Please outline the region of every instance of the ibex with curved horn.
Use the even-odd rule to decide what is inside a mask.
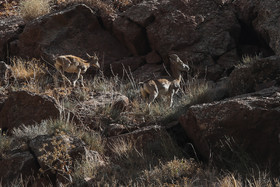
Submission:
[[[148,103],[149,109],[151,104],[159,95],[168,95],[170,100],[169,105],[171,107],[172,107],[174,94],[178,92],[182,78],[181,72],[184,71],[189,71],[189,66],[182,61],[176,54],[171,54],[169,57],[170,62],[170,66],[172,74],[172,78],[168,78],[154,79],[150,80],[140,83],[141,86],[140,91],[143,98],[148,98]]]

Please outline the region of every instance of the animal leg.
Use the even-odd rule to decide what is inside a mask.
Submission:
[[[73,81],[73,86],[75,87],[77,81],[80,77],[81,69],[79,69],[77,74],[77,78]],[[83,86],[83,81],[82,84]]]
[[[64,86],[65,85],[66,85],[65,81],[66,79],[69,84],[70,86],[72,84],[70,80],[65,76],[63,72],[65,71],[62,71],[60,72],[63,79]]]
[[[63,59],[63,64],[65,65],[61,66],[60,71],[61,69],[61,76],[63,77],[64,85],[66,85],[65,82],[66,79],[67,81],[69,84],[70,85],[72,85],[71,81],[64,75],[65,69],[69,68],[71,64],[71,62],[67,59]]]
[[[150,108],[151,103],[157,98],[158,94],[159,93],[155,91],[153,92],[149,95],[148,106]]]
[[[149,96],[149,94],[142,88],[140,88],[140,92],[143,99],[144,100],[146,100]]]
[[[172,107],[173,102],[173,98],[175,91],[176,90],[172,89],[169,96],[170,98],[170,102],[169,107]]]
[[[81,79],[81,84],[84,88],[83,78],[83,75],[80,75]]]

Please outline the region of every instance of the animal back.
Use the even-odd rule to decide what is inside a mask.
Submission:
[[[64,71],[68,73],[77,73],[78,71],[78,67],[75,65],[69,65],[71,66],[67,67]]]
[[[156,81],[155,79],[156,86],[157,84],[158,89],[161,94],[166,94],[168,91],[171,84],[171,82],[169,80],[165,79],[157,79]]]

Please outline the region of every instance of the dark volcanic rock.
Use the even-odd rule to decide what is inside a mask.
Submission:
[[[99,22],[99,19],[96,12],[84,5],[77,5],[67,8],[67,9],[38,18],[27,24],[22,34],[20,34],[18,44],[21,56],[40,57],[42,56],[48,59],[50,54],[61,55],[70,54],[82,57],[86,57],[86,53],[92,54],[96,51],[103,59],[105,66],[114,61],[130,55],[130,52],[113,36],[109,32],[105,30]]]
[[[114,21],[113,28],[114,33],[118,39],[124,43],[129,50],[136,56],[139,55],[143,55],[149,52],[150,48],[149,47],[148,39],[147,38],[145,28],[141,27],[133,22],[123,17],[119,17]]]
[[[273,86],[279,86],[280,84],[280,57],[276,56],[272,56],[270,57],[259,59],[253,59],[251,60],[253,61],[248,64],[240,65],[236,67],[230,75],[229,78],[229,93],[233,96],[247,93],[256,91]]]
[[[149,54],[147,54],[145,58],[147,63],[150,64],[156,64],[161,62],[162,60],[158,53],[155,51],[150,52]]]
[[[40,166],[45,172],[44,174],[49,176],[51,178],[54,174],[57,181],[64,183],[69,183],[69,180],[71,180],[71,176],[65,172],[69,169],[70,171],[76,161],[80,162],[84,159],[92,163],[96,163],[96,166],[105,164],[98,152],[87,149],[84,142],[76,137],[65,135],[56,135],[52,136],[48,135],[44,135],[42,136],[38,136],[30,141],[29,146],[31,150],[36,158]],[[58,167],[63,166],[63,169]],[[54,170],[56,172],[50,172]]]
[[[0,170],[0,179],[2,183],[3,184],[7,184],[18,178],[22,176],[23,180],[25,177],[29,177],[34,174],[38,173],[39,167],[39,166],[36,161],[36,160],[30,152],[26,151],[24,152],[16,152],[8,155],[4,158],[0,160],[1,169]]]
[[[10,16],[6,18],[2,18],[1,16],[0,25],[0,60],[6,60],[7,57],[15,55],[18,52],[13,50],[16,48],[11,49],[10,46],[10,42],[11,42],[17,39],[19,33],[21,33],[23,29],[24,25],[24,24],[23,20],[19,17],[14,16]]]
[[[16,92],[12,92],[5,101],[0,112],[0,128],[7,129],[11,129],[19,126],[23,124],[26,125],[31,125],[35,123],[39,123],[42,120],[52,118],[58,118],[60,113],[58,106],[54,98],[47,96],[43,96],[28,92],[24,91],[18,91]]]
[[[127,133],[109,137],[107,139],[107,146],[109,147],[115,143],[119,141],[124,141],[128,143],[133,143],[136,148],[140,150],[148,145],[148,144],[162,139],[162,138],[167,136],[167,132],[165,128],[157,125],[153,125],[155,126],[150,126],[141,128]]]
[[[120,77],[127,76],[127,73],[135,71],[138,68],[145,63],[143,59],[140,57],[128,57],[111,63],[111,72],[109,73],[113,73],[115,75],[119,75]],[[107,71],[106,71],[107,73],[109,72]]]
[[[259,38],[260,38],[264,41],[261,41],[271,48],[276,55],[280,55],[280,46],[279,42],[280,34],[280,24],[279,20],[280,12],[280,2],[276,0],[265,1],[255,0],[244,1],[242,0],[238,0],[233,2],[237,10],[237,14],[240,20],[248,26],[253,28]]]
[[[97,123],[99,118],[99,113],[104,111],[109,112],[116,115],[123,111],[127,109],[129,103],[129,99],[126,96],[116,92],[92,92],[87,100],[79,103],[75,108],[76,111],[74,112],[79,119],[83,124],[87,124],[88,127],[95,130],[100,128],[102,125],[102,128],[106,128],[107,125]]]
[[[280,118],[280,91],[279,87],[273,87],[247,95],[243,95],[222,101],[193,106],[189,108],[186,114],[180,118],[180,122],[187,134],[189,138],[193,141],[195,146],[198,151],[204,158],[209,159],[210,153],[218,154],[223,149],[222,142],[226,137],[233,138],[236,144],[244,150],[255,156],[252,157],[260,161],[274,163],[279,163],[280,149],[279,150]]]
[[[150,1],[144,1],[130,8],[125,12],[124,11],[122,19],[127,19],[131,25],[133,23],[145,28],[151,50],[156,50],[166,63],[168,53],[177,53],[182,60],[186,62],[189,61],[199,68],[200,72],[204,72],[205,66],[207,66],[209,70],[209,78],[215,80],[217,79],[217,73],[220,74],[221,70],[229,68],[227,64],[217,65],[215,62],[218,58],[236,47],[236,40],[238,39],[240,28],[239,24],[236,18],[232,7],[228,6],[222,6],[222,3],[218,3],[210,0],[204,1],[193,0],[187,1],[179,0],[167,1],[148,0]],[[131,32],[130,28],[126,28],[126,32],[123,33]]]

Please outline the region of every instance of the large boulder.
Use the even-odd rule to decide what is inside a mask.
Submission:
[[[21,176],[24,181],[32,176],[36,176],[38,174],[39,166],[36,159],[33,154],[29,151],[29,148],[27,143],[21,139],[13,139],[10,143],[8,148],[4,150],[1,151],[0,156],[0,165],[1,163],[0,172],[0,180],[2,185],[7,186],[12,185],[12,182],[19,179]]]
[[[134,55],[144,55],[148,53],[150,49],[149,47],[149,43],[147,38],[145,28],[144,28],[125,18],[121,17],[120,17],[114,21],[113,25],[113,29],[114,33],[120,41],[122,41]]]
[[[55,12],[36,19],[26,25],[23,31],[19,36],[18,44],[21,56],[27,56],[40,58],[42,56],[46,58],[46,60],[51,60],[50,54],[59,55],[72,54],[86,59],[86,53],[92,54],[96,51],[106,66],[112,62],[128,56],[131,54],[117,39],[104,29],[96,12],[85,5],[74,5],[76,6],[71,6],[61,11]]]
[[[250,63],[236,66],[232,73],[231,74],[230,73],[228,86],[230,95],[232,96],[258,91],[262,89],[267,88],[273,86],[280,86],[280,57],[276,56],[272,56],[267,58],[255,59],[253,57]]]
[[[44,95],[40,95],[33,93],[25,91],[17,91],[9,94],[8,98],[5,101],[0,112],[0,128],[5,129],[11,129],[15,127],[18,127],[23,124],[26,125],[31,125],[35,123],[40,123],[42,120],[52,118],[58,118],[60,114],[59,106],[54,98]]]
[[[69,136],[62,133],[60,135],[59,133],[54,135],[42,135],[38,136],[30,141],[29,144],[30,149],[36,158],[39,165],[44,174],[49,176],[50,178],[54,178],[54,181],[51,181],[54,183],[58,181],[64,183],[69,183],[72,179],[71,173],[73,172],[73,167],[76,162],[88,161],[97,165],[95,166],[101,166],[105,164],[102,158],[98,152],[87,149],[85,144],[82,140],[78,138],[73,136]]]
[[[31,140],[29,144],[30,149],[34,154],[36,157],[41,168],[46,169],[52,166],[50,163],[55,162],[57,158],[55,157],[62,157],[59,159],[65,159],[65,161],[78,160],[81,161],[82,159],[86,159],[87,155],[87,151],[85,143],[80,139],[79,138],[66,135],[62,134],[58,134],[56,135],[40,135]],[[61,153],[55,151],[60,149]],[[55,168],[50,168],[53,169]],[[71,156],[71,160],[70,159]]]
[[[0,179],[2,183],[7,186],[11,185],[16,180],[20,179],[21,176],[23,180],[28,181],[28,185],[39,186],[48,186],[50,183],[55,184],[56,182],[69,183],[73,177],[70,174],[73,169],[74,164],[78,162],[87,161],[91,163],[95,163],[96,166],[102,166],[106,165],[99,153],[95,151],[87,149],[85,143],[77,137],[69,136],[58,131],[57,130],[55,135],[39,135],[33,138],[29,137],[25,138],[21,138],[15,137],[10,145],[8,150],[1,152],[0,157],[0,163],[2,167],[0,167]]]
[[[119,114],[127,109],[129,105],[129,101],[128,97],[119,93],[115,92],[112,92],[99,91],[95,92],[91,92],[89,95],[91,96],[86,100],[79,103],[75,108],[73,112],[74,112],[77,117],[78,117],[82,124],[87,124],[88,127],[95,130],[101,130],[98,128],[106,128],[107,125],[103,124],[104,123],[100,124],[97,122],[101,119],[100,113],[104,114],[109,113],[113,114],[115,116],[119,116]]]
[[[24,27],[24,24],[23,19],[17,16],[10,16],[6,18],[1,17],[0,22],[0,60],[6,60],[7,57],[15,55],[17,52],[17,48],[13,45],[12,47],[13,41],[17,39],[19,33],[21,33]]]
[[[139,67],[145,63],[145,61],[140,57],[128,57],[114,62],[110,64],[111,68],[112,74],[117,75],[121,77],[125,77],[129,75],[128,74],[134,71],[139,68]]]
[[[279,147],[280,121],[280,87],[272,87],[251,94],[238,96],[238,97],[216,102],[192,106],[188,110],[186,114],[180,118],[180,122],[189,137],[193,142],[197,150],[204,158],[209,159],[210,155],[217,154],[223,149],[222,143],[225,138],[229,138],[234,140],[236,145],[247,152],[252,154],[255,159],[259,161],[272,163],[279,162],[280,151]]]
[[[11,185],[9,183],[21,177],[24,179],[38,173],[39,167],[33,155],[28,151],[23,151],[25,152],[16,152],[6,155],[6,157],[1,159],[0,157],[0,161],[1,166],[0,171],[0,179],[2,183],[2,184]]]
[[[108,154],[112,154],[111,149],[116,144],[124,142],[124,143],[131,144],[138,150],[147,149],[148,146],[153,143],[162,141],[163,139],[168,137],[167,131],[165,130],[169,127],[164,127],[156,125],[152,125],[154,126],[141,127],[143,128],[135,129],[131,129],[130,128],[131,132],[126,133],[108,137],[106,143],[106,147],[108,147],[107,151],[109,151]]]
[[[129,26],[124,29],[119,29],[123,23],[128,23],[139,30],[137,33],[141,33],[141,29],[145,28],[141,36],[143,45],[145,33],[148,40],[151,50],[156,51],[166,62],[168,53],[175,52],[179,55],[182,60],[192,62],[194,66],[198,66],[203,73],[206,65],[211,70],[208,74],[209,78],[217,80],[217,74],[222,74],[221,68],[225,69],[230,68],[232,64],[228,67],[227,63],[224,65],[216,64],[216,60],[223,55],[236,47],[235,39],[236,41],[239,35],[240,27],[233,10],[228,4],[223,4],[208,0],[204,1],[192,0],[188,1],[178,0],[168,0],[164,1],[148,0],[131,7],[124,12],[119,19],[122,20],[113,26],[118,32],[126,41],[129,48],[137,48],[138,43],[136,39],[130,36],[132,31]],[[148,48],[145,45],[142,49]]]
[[[136,70],[132,73],[133,77],[137,78],[135,79],[141,81],[145,81],[151,79],[151,78],[160,77],[163,73],[164,75],[165,70],[164,66],[161,64],[162,65],[156,64],[145,64]],[[144,72],[146,73],[143,73]]]
[[[276,55],[280,55],[280,46],[279,42],[280,38],[280,21],[279,23],[280,10],[276,7],[280,7],[280,2],[276,0],[265,1],[255,0],[244,1],[242,0],[238,0],[233,2],[237,10],[237,14],[240,20],[244,22],[247,25],[253,28],[253,30],[257,33],[258,37],[263,39],[266,44],[273,50]]]

